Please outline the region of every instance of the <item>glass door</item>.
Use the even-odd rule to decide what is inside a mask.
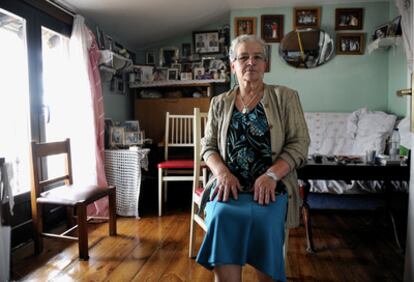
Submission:
[[[28,65],[26,37],[26,20],[18,16],[3,9],[0,9],[0,39],[1,45],[0,60],[1,64],[0,71],[0,130],[1,134],[0,143],[0,156],[5,157],[7,162],[13,166],[13,174],[9,178],[13,181],[12,185],[14,195],[29,191],[29,159],[30,125],[30,119]]]

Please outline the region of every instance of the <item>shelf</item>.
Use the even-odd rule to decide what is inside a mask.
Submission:
[[[101,54],[99,64],[114,69],[115,71],[120,70],[132,65],[132,60],[124,57],[109,50],[101,50],[100,52]]]
[[[392,47],[394,47],[400,44],[402,39],[401,36],[397,36],[395,37],[391,37],[379,38],[370,43],[367,47],[368,54],[378,49],[381,49],[386,50]]]
[[[206,80],[180,80],[174,81],[170,80],[164,81],[157,81],[142,83],[129,83],[129,87],[132,88],[143,88],[164,87],[208,87],[215,83],[227,83],[228,81],[223,79],[219,79],[217,80],[213,79],[210,79]]]

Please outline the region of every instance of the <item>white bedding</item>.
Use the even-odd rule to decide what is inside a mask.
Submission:
[[[368,111],[365,107],[354,112],[350,113],[316,112],[306,112],[305,117],[308,127],[311,139],[309,150],[309,155],[317,154],[328,155],[357,155],[364,156],[366,150],[376,150],[376,154],[383,154],[384,152],[387,140],[391,134],[395,125],[397,116],[378,111]],[[311,182],[311,192],[343,194],[368,193],[381,191],[383,187],[379,181],[350,181],[352,182],[338,181],[315,180]],[[395,182],[395,186],[397,190],[404,190],[408,189],[407,185]],[[402,132],[399,134],[403,135],[406,133]]]

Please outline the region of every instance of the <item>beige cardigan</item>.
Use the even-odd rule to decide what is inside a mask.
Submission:
[[[289,228],[299,226],[299,214],[300,198],[298,188],[296,169],[304,165],[306,161],[310,139],[303,112],[297,92],[284,86],[279,86],[265,85],[262,102],[270,130],[272,157],[273,163],[279,158],[284,160],[289,164],[291,171],[281,181],[286,185],[289,198],[288,203],[288,209],[286,223]],[[227,92],[212,98],[208,115],[208,119],[202,144],[201,154],[205,161],[213,153],[218,152],[223,160],[225,160],[226,152],[227,131],[233,110],[237,91],[237,88],[232,91]]]

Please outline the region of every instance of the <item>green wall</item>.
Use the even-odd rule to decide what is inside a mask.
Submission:
[[[391,58],[390,51],[375,51],[370,54],[358,55],[336,55],[326,64],[314,69],[296,69],[289,66],[282,61],[278,55],[279,44],[275,42],[272,46],[271,57],[271,71],[265,74],[265,82],[271,84],[281,84],[298,90],[305,111],[329,111],[348,112],[363,107],[373,110],[391,111],[401,115],[405,115],[405,101],[397,101],[389,96],[391,86],[398,83],[393,80],[406,71],[402,50],[397,49]],[[370,42],[371,32],[378,26],[389,21],[390,4],[386,2],[377,2],[375,3],[356,3],[329,5],[321,5],[321,28],[329,33],[336,40],[336,33],[334,29],[335,15],[335,9],[344,7],[355,8],[364,8],[364,16],[363,31],[343,31],[347,32],[364,32],[366,37],[366,45]],[[284,14],[284,34],[292,31],[292,7],[279,8],[254,9],[242,10],[233,10],[230,17],[231,31],[231,37],[234,38],[234,17],[246,16],[257,17],[257,34],[260,35],[260,15],[265,14]]]
[[[273,43],[271,54],[271,71],[265,74],[265,83],[286,85],[299,91],[302,103],[305,111],[327,111],[350,112],[362,107],[366,107],[371,110],[380,110],[394,113],[400,116],[405,116],[407,108],[407,98],[399,98],[395,96],[395,90],[407,87],[407,70],[403,44],[389,50],[377,50],[369,54],[366,50],[364,55],[336,55],[326,64],[314,69],[296,69],[289,66],[281,60],[278,54],[279,43]],[[394,6],[394,1],[389,2],[357,3],[326,5],[321,6],[321,28],[328,32],[336,40],[336,33],[334,29],[335,9],[344,7],[353,8],[364,7],[364,14],[363,31],[343,31],[347,32],[364,32],[366,37],[366,45],[371,42],[371,34],[376,27],[388,22],[398,14]],[[234,10],[227,16],[207,26],[197,28],[193,30],[214,30],[230,24],[230,36],[234,39],[234,17],[245,16],[253,16],[257,18],[257,33],[260,37],[260,15],[265,14],[284,14],[284,35],[292,30],[292,21],[293,7],[276,8]],[[116,120],[132,119],[132,103],[130,95],[124,96],[112,93],[109,89],[109,82],[103,82],[102,86],[104,95],[105,115]],[[140,50],[136,50],[136,63],[141,64],[145,63],[145,52],[150,49],[158,52],[159,48],[169,46],[176,46],[180,48],[182,43],[192,43],[192,34],[188,33],[172,39],[164,40]]]

